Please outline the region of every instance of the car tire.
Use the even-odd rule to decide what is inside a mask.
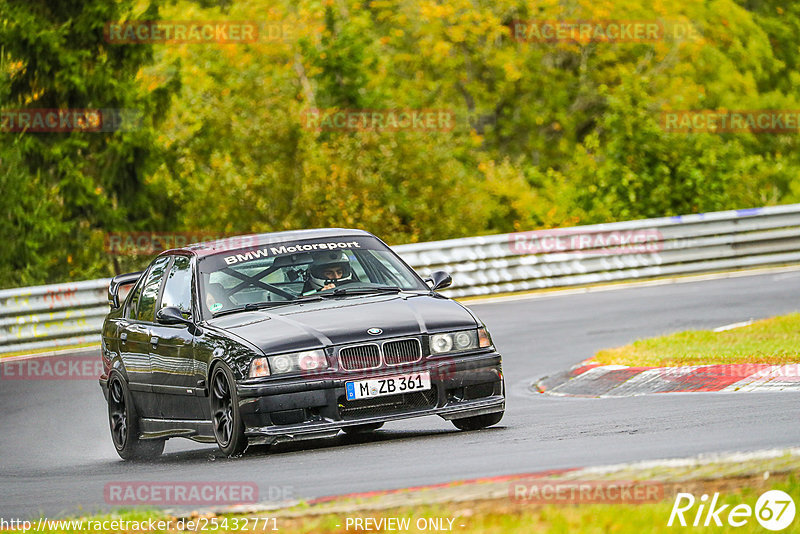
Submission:
[[[224,364],[219,364],[214,369],[211,376],[209,391],[209,397],[214,435],[219,448],[223,454],[229,457],[241,456],[248,444],[244,429],[244,425],[240,411],[233,375],[229,368]]]
[[[347,434],[357,434],[371,432],[380,428],[385,424],[382,422],[380,423],[376,423],[355,425],[343,427],[342,430]]]
[[[460,430],[467,431],[483,429],[498,423],[502,418],[504,414],[504,411],[465,418],[451,420],[453,425]]]
[[[162,439],[145,440],[139,439],[139,418],[127,382],[119,375],[113,374],[108,383],[108,408],[109,422],[113,443],[118,454],[122,459],[130,461],[155,459],[163,453],[166,440]]]

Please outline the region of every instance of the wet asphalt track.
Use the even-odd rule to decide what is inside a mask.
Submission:
[[[104,402],[96,380],[50,381],[0,381],[0,518],[61,517],[106,509],[102,488],[111,481],[253,481],[259,485],[261,498],[269,499],[271,486],[301,498],[414,486],[470,478],[738,450],[749,450],[800,445],[800,393],[705,394],[676,394],[610,399],[553,398],[532,393],[528,386],[537,378],[567,368],[604,347],[622,344],[638,338],[691,328],[706,328],[800,310],[800,271],[764,275],[470,305],[486,322],[503,357],[508,393],[506,416],[500,425],[479,432],[458,433],[450,423],[435,417],[388,424],[371,437],[348,436],[255,449],[243,458],[231,460],[220,457],[214,447],[185,440],[169,440],[163,458],[152,464],[126,464],[119,460],[110,442]]]

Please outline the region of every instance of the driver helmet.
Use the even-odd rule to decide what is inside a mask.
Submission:
[[[335,285],[352,281],[352,271],[349,259],[345,253],[341,251],[325,251],[314,254],[313,261],[308,270],[309,282],[315,289],[320,290],[326,285],[333,283]],[[329,276],[332,270],[340,270],[341,274],[338,278]]]

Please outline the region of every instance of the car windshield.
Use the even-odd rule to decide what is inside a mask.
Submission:
[[[299,301],[314,300],[358,294],[406,291],[429,291],[428,287],[392,251],[376,238],[363,236],[350,236],[276,243],[257,247],[228,251],[203,258],[199,264],[203,315],[210,317],[240,310],[264,308]]]

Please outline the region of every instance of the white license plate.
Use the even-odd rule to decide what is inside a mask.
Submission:
[[[347,400],[353,400],[383,396],[409,392],[427,390],[431,389],[430,373],[426,372],[422,372],[379,378],[348,382],[345,383]]]

